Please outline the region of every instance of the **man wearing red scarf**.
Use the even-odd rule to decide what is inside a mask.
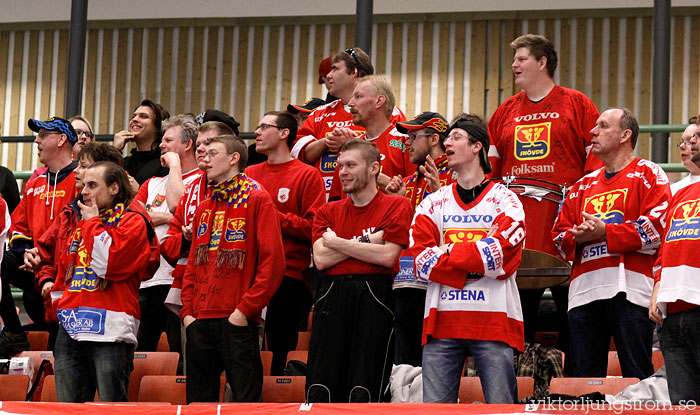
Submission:
[[[181,297],[183,305],[180,312],[186,332],[187,402],[217,402],[219,395],[219,376],[223,369],[232,388],[235,402],[260,402],[262,389],[262,365],[259,352],[258,331],[261,309],[267,305],[281,283],[285,267],[284,253],[279,222],[269,218],[277,218],[277,211],[269,195],[242,172],[247,160],[247,148],[243,140],[234,136],[219,136],[207,140],[206,171],[209,182],[210,196],[197,207],[192,225],[192,244],[184,276]]]

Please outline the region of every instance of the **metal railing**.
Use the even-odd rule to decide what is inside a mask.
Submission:
[[[666,124],[664,125],[640,125],[640,134],[645,133],[654,133],[659,132],[672,133],[683,132],[688,124]],[[687,172],[687,169],[680,163],[657,163],[666,173]],[[34,141],[34,136],[8,136],[0,138],[3,143],[29,143]],[[33,171],[12,171],[16,179],[21,180],[26,180],[32,175]],[[103,142],[109,142],[113,141],[113,134],[95,135],[96,141]],[[249,141],[255,139],[254,132],[243,132],[238,135],[245,140]]]

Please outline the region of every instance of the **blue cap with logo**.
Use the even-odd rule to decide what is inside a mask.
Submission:
[[[38,133],[42,128],[48,131],[52,131],[64,134],[66,135],[69,142],[73,145],[78,141],[77,134],[69,121],[59,117],[53,117],[45,121],[41,121],[34,119],[29,119],[28,126],[31,130]]]

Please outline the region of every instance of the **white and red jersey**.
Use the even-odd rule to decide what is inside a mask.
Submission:
[[[490,142],[489,157],[492,167],[489,177],[496,178],[511,176],[542,179],[556,184],[571,186],[585,174],[602,166],[602,162],[595,156],[590,154],[591,138],[590,130],[594,127],[599,114],[594,104],[581,92],[556,85],[545,98],[538,102],[532,102],[525,92],[520,92],[502,103],[489,120],[488,127]],[[531,235],[535,229],[549,229],[554,222],[557,210],[541,204],[552,203],[546,200],[539,201],[530,197],[521,197],[527,219],[526,223]],[[557,255],[557,251],[548,238],[529,237],[524,247]]]
[[[400,256],[400,268],[398,273],[395,278],[392,289],[405,288],[413,288],[426,289],[428,282],[415,278],[414,259],[408,250],[403,250]],[[432,192],[428,190],[427,181],[417,168],[412,175],[404,178],[403,180],[406,186],[406,197],[411,203],[411,207],[415,210],[422,201]],[[448,167],[446,156],[444,155],[434,160],[438,171],[441,186],[447,186],[457,181],[457,173]]]
[[[330,135],[335,128],[341,127],[350,128],[358,132],[366,132],[363,127],[355,126],[352,121],[352,115],[348,106],[343,104],[342,100],[338,99],[330,103],[321,106],[313,110],[297,133],[297,137],[291,152],[292,156],[304,162],[308,162],[305,158],[304,152],[306,145]],[[324,181],[325,189],[327,198],[331,188],[338,154],[334,152],[326,151],[313,165],[317,167]],[[394,124],[400,121],[406,121],[406,117],[399,108],[395,106],[390,121]]]
[[[63,295],[55,301],[58,320],[71,338],[78,341],[137,343],[136,336],[139,327],[140,313],[138,298],[139,283],[149,277],[156,267],[157,262],[158,244],[157,238],[148,239],[150,225],[141,206],[134,206],[125,212],[118,225],[109,227],[102,223],[97,216],[85,221],[80,221],[82,240],[74,241],[61,249],[63,260],[56,262],[58,275],[66,275],[67,270],[69,251],[76,250],[75,271],[70,281],[66,281]],[[104,289],[98,287],[104,284]]]
[[[700,185],[695,184],[679,189],[672,199],[664,216],[665,230],[656,264],[661,268],[655,272],[660,285],[657,300],[657,306],[666,314],[694,307],[700,306],[700,263],[697,258],[700,250]]]
[[[296,159],[287,162],[278,164],[270,164],[266,162],[247,167],[245,171],[247,176],[258,181],[270,195],[278,211],[285,253],[285,259],[286,267],[284,275],[301,280],[303,277],[302,272],[309,267],[311,258],[311,243],[313,219],[317,210],[325,203],[325,193],[322,179],[316,169]]]
[[[416,171],[417,166],[410,161],[410,155],[406,148],[406,143],[407,135],[400,133],[395,127],[393,123],[377,137],[371,139],[365,134],[360,138],[375,144],[380,154],[380,172],[386,175],[390,178],[399,175],[403,177],[408,177]],[[348,196],[342,192],[342,186],[339,179],[339,169],[336,164],[333,174],[333,178],[331,188],[329,192],[329,200],[337,200]]]
[[[162,177],[152,177],[142,184],[133,200],[133,204],[139,202],[143,203],[147,212],[170,212],[171,210],[167,203],[166,196],[166,189],[169,176]],[[170,285],[174,282],[172,274],[174,267],[161,255],[160,260],[161,265],[152,278],[141,283],[141,288],[146,288],[158,285]],[[194,193],[190,190],[197,184],[204,173],[199,169],[195,169],[191,171],[183,174],[182,178],[185,189],[185,195]],[[169,225],[168,223],[158,225],[154,227],[158,238],[161,242],[166,238]]]
[[[417,277],[428,281],[425,307],[423,333],[423,344],[427,343],[430,337],[446,339],[451,338],[497,341],[501,341],[518,350],[524,350],[524,334],[522,314],[516,280],[516,271],[520,264],[524,237],[524,212],[517,196],[500,184],[490,182],[476,200],[465,205],[457,193],[456,183],[441,188],[427,197],[417,208],[411,228],[410,245],[408,251],[414,257]],[[444,253],[439,247],[449,243],[453,244],[449,254]],[[486,236],[494,224],[498,227],[493,235]]]
[[[612,298],[619,292],[626,293],[627,300],[642,307],[648,307],[653,285],[653,266],[664,228],[661,221],[670,199],[669,179],[659,166],[649,161],[636,158],[610,179],[605,177],[605,168],[600,169],[585,176],[575,184],[566,199],[552,231],[552,236],[563,258],[573,262],[569,293],[569,310],[599,300]],[[582,211],[597,217],[606,223],[606,238],[578,244],[574,237],[568,230],[585,220]]]

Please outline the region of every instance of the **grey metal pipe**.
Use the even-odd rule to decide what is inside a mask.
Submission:
[[[669,124],[670,52],[671,0],[654,0],[653,37],[654,50],[653,61],[652,88],[652,124]],[[664,163],[668,161],[668,133],[654,132],[652,136],[652,161],[659,163]]]
[[[366,53],[371,56],[372,35],[373,0],[356,0],[356,32],[355,37],[356,41],[356,45],[366,52]]]
[[[85,48],[87,24],[87,18],[88,0],[72,0],[69,40],[69,46],[67,64],[65,104],[65,117],[68,118],[79,114],[81,105],[84,67]]]

